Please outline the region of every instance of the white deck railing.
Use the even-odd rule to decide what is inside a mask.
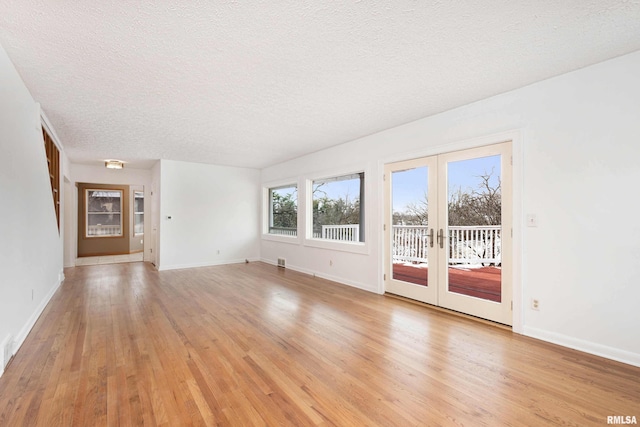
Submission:
[[[393,225],[392,239],[393,245],[393,261],[418,262],[427,262],[427,254],[429,242],[428,231],[428,226],[415,226]]]
[[[297,228],[283,227],[270,227],[269,230],[269,234],[283,235],[286,236],[297,236]]]
[[[449,264],[500,264],[501,260],[501,226],[449,226]]]
[[[450,226],[448,235],[449,249],[449,264],[499,264],[501,260],[501,226]],[[393,262],[414,262],[427,263],[427,250],[429,243],[428,226],[412,226],[394,225],[392,234],[393,248]]]
[[[501,264],[501,226],[488,225],[490,226],[448,226],[449,264],[485,264]],[[427,255],[429,244],[428,226],[400,225],[393,225],[392,236],[393,262],[408,262],[427,263],[428,259]],[[348,225],[323,225],[321,233],[314,233],[313,238],[353,242],[359,242],[359,224],[352,224]],[[271,227],[269,233],[296,236],[296,229]],[[437,230],[433,230],[436,235]]]
[[[121,229],[121,225],[103,225],[99,224],[97,225],[91,225],[87,226],[87,236],[118,236],[122,235]]]
[[[350,224],[346,225],[322,225],[322,238],[324,239],[344,241],[355,242],[359,242],[359,224]]]

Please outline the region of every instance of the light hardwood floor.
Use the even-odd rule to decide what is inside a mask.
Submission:
[[[438,425],[498,426],[507,425],[607,425],[607,415],[640,415],[640,369],[523,337],[505,330],[384,296],[380,296],[261,263],[158,272],[146,263],[82,266],[66,270],[64,282],[0,380],[0,426],[201,425],[288,425],[389,426]]]

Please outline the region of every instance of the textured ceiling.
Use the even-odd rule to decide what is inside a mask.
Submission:
[[[584,0],[489,0],[449,2],[441,0],[419,1],[394,0],[364,1],[245,1],[225,0],[151,1],[89,0],[81,2],[32,0],[0,0],[0,41],[36,100],[41,103],[73,163],[99,163],[102,159],[117,158],[130,162],[130,166],[149,167],[158,158],[261,168],[585,66],[640,49],[640,1]]]

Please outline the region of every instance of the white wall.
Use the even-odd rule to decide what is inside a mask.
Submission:
[[[150,260],[156,267],[159,265],[160,249],[160,235],[159,231],[160,225],[160,209],[161,193],[160,189],[161,183],[161,161],[157,161],[154,165],[151,171],[151,222],[151,232],[149,241],[151,250],[151,255]]]
[[[71,244],[73,253],[77,256],[77,227],[78,197],[76,183],[114,184],[140,187],[144,187],[145,199],[144,251],[144,261],[151,261],[151,243],[147,239],[152,230],[151,224],[148,220],[151,216],[151,203],[149,203],[151,196],[151,190],[152,174],[151,170],[142,169],[124,168],[120,170],[112,169],[108,169],[103,166],[98,166],[70,163],[71,178],[74,192],[73,209],[67,212],[69,222],[74,225]]]
[[[16,352],[63,278],[63,246],[56,222],[41,127],[39,106],[35,102],[4,51],[0,45],[0,153],[5,161],[0,169],[0,269],[0,375],[5,367],[3,348],[8,345],[10,354]],[[66,161],[61,151],[63,168]]]
[[[160,270],[191,267],[257,260],[259,255],[260,171],[253,169],[239,168],[161,160],[160,171],[161,196],[160,205],[159,239],[160,243],[158,266]]]
[[[640,223],[638,219],[637,186],[640,181],[640,51],[364,138],[262,170],[262,184],[295,181],[329,170],[370,169],[370,190],[367,195],[368,247],[365,254],[344,252],[307,246],[302,239],[288,244],[262,238],[261,255],[266,262],[274,262],[280,256],[285,256],[290,267],[328,277],[373,291],[382,292],[381,214],[382,204],[382,165],[386,162],[442,152],[473,143],[473,139],[515,130],[518,138],[514,162],[516,201],[515,211],[516,277],[519,281],[514,284],[514,331],[640,366],[640,309]],[[526,213],[538,214],[538,228],[521,228]],[[540,299],[540,311],[529,310],[530,298]]]

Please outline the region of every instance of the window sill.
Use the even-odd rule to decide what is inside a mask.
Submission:
[[[300,244],[301,240],[300,236],[292,236],[280,235],[264,233],[262,235],[262,240],[284,243],[293,244]]]

